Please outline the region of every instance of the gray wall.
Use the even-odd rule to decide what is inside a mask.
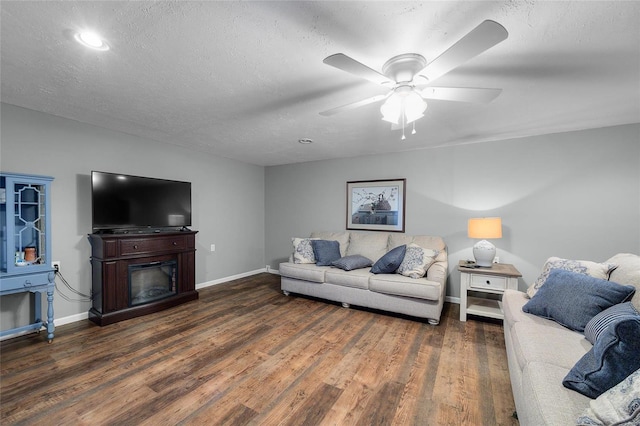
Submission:
[[[88,294],[91,286],[90,247],[86,236],[91,230],[90,171],[96,170],[180,180],[192,182],[193,229],[199,231],[196,237],[196,284],[264,268],[264,168],[188,150],[177,146],[140,138],[1,103],[1,145],[0,170],[53,176],[52,193],[53,260],[61,260],[61,271],[70,284],[83,293]],[[28,308],[23,296],[1,298],[1,317],[3,330],[23,320]],[[86,313],[91,305],[85,302],[68,302],[56,294],[54,306],[56,319]],[[216,252],[210,252],[211,243],[216,243]]]
[[[448,246],[450,261],[448,296],[459,297],[459,277],[455,267],[460,259],[472,258],[471,248],[475,242],[466,236],[467,219],[472,217],[501,216],[503,223],[503,239],[494,240],[501,262],[514,264],[524,275],[518,284],[522,290],[537,277],[545,260],[551,256],[602,261],[619,252],[640,253],[640,125],[630,125],[452,147],[445,147],[388,155],[366,156],[266,168],[266,259],[269,266],[277,270],[279,262],[286,260],[290,252],[290,237],[306,236],[313,230],[345,230],[346,181],[397,178],[407,178],[406,234],[442,235]]]
[[[1,104],[0,170],[55,176],[52,188],[53,258],[62,262],[62,273],[75,288],[86,294],[90,288],[90,247],[86,237],[90,230],[90,170],[99,170],[191,181],[193,185],[193,229],[197,229],[196,283],[202,283],[257,270],[267,265],[275,269],[290,253],[290,237],[307,235],[314,230],[344,230],[345,224],[346,181],[407,177],[406,233],[441,235],[448,244],[451,262],[448,295],[459,297],[459,278],[453,267],[459,259],[471,258],[472,241],[466,237],[466,222],[469,217],[497,215],[503,217],[504,237],[495,241],[501,261],[515,264],[523,274],[521,289],[534,280],[548,256],[603,260],[618,252],[640,252],[640,124],[454,147],[435,148],[405,153],[322,161],[265,168],[242,163],[112,131],[8,105]],[[24,323],[29,306],[23,296],[0,298],[0,319],[3,328]],[[91,304],[84,302],[69,302],[56,295],[55,318],[86,314]],[[216,253],[208,251],[211,243],[216,243]]]

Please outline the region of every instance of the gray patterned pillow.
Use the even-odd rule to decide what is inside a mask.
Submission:
[[[294,263],[301,264],[311,264],[316,263],[316,261],[311,243],[310,241],[318,238],[292,238],[292,242],[294,250],[293,255]]]
[[[572,260],[555,257],[550,257],[544,264],[542,273],[537,279],[527,290],[527,297],[532,298],[538,290],[546,281],[552,269],[561,269],[601,279],[608,280],[610,273],[617,265],[608,263],[599,263],[582,260]]]
[[[618,384],[601,395],[597,399],[590,401],[590,405],[585,411],[577,420],[576,425],[583,426],[626,425],[630,426],[640,424],[640,368]]]
[[[405,276],[416,279],[424,276],[427,270],[435,261],[438,252],[432,249],[423,248],[414,243],[407,245],[404,258],[396,272]]]

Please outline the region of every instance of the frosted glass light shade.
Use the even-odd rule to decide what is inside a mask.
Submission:
[[[396,89],[392,95],[387,99],[380,109],[383,116],[382,120],[395,124],[401,124],[405,125],[414,121],[424,116],[423,114],[427,107],[427,104],[424,100],[418,93],[408,86],[403,86]]]

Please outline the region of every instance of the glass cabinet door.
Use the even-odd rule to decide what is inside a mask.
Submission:
[[[0,193],[0,216],[2,216],[2,239],[3,239],[1,260],[2,272],[13,273],[24,273],[50,269],[49,216],[48,218],[49,181],[45,180],[23,178],[6,175],[2,179],[2,189]]]

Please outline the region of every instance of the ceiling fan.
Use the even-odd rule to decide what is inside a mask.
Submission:
[[[430,86],[436,79],[504,40],[508,37],[508,33],[504,27],[495,21],[485,20],[430,63],[420,54],[412,53],[401,54],[390,59],[383,65],[381,73],[365,65],[342,53],[331,55],[324,59],[324,63],[375,83],[390,88],[387,94],[375,96],[321,112],[322,116],[329,116],[384,100],[381,110],[384,120],[392,123],[392,129],[403,129],[402,139],[405,139],[404,129],[409,123],[414,123],[413,133],[415,133],[415,120],[422,118],[427,106],[425,99],[483,103],[489,103],[501,93],[502,89],[484,88],[459,88]]]

